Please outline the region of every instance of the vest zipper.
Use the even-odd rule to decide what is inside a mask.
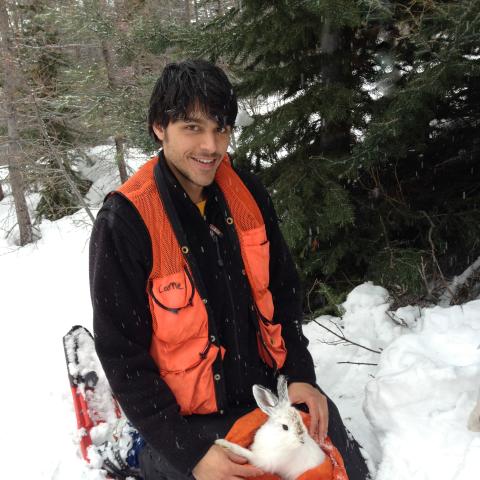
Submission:
[[[256,313],[255,317],[257,322],[255,326],[257,335],[266,353],[271,358],[274,375],[278,374],[278,368],[277,363],[268,349],[260,331],[260,322],[268,324],[274,324],[264,317],[259,310],[256,304],[251,285],[250,284],[251,302]],[[239,252],[241,252],[241,248],[238,236],[234,225],[229,225],[231,228],[227,230],[226,234],[229,235],[230,239],[236,246]],[[226,215],[231,215],[226,201],[220,188],[217,186],[217,191],[216,193],[222,200]],[[215,234],[217,229],[210,228],[210,232],[217,246],[217,257],[221,260],[218,244],[218,240]],[[232,307],[233,307],[232,295],[225,272],[224,274],[227,285],[227,289],[230,295]],[[243,258],[240,253],[240,261],[243,266]],[[236,346],[238,352],[238,338],[236,337]],[[233,317],[234,327],[236,327],[235,320]],[[219,232],[219,236],[223,236],[221,232]]]
[[[216,247],[217,259],[217,263],[221,270],[224,278],[228,294],[232,315],[232,319],[234,331],[234,337],[236,353],[238,356],[240,352],[237,330],[237,324],[235,318],[235,310],[233,296],[231,289],[230,282],[228,278],[227,273],[224,267],[224,262],[221,255],[219,243],[218,238],[221,233],[217,233],[215,229],[211,228],[210,229],[211,236],[214,242]],[[241,375],[240,363],[236,362],[238,365],[238,371]]]

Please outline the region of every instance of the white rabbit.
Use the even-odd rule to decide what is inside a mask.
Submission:
[[[268,420],[259,428],[249,449],[247,449],[223,439],[218,439],[215,443],[247,459],[249,463],[260,468],[265,472],[277,474],[284,480],[294,480],[304,472],[321,464],[325,458],[325,454],[309,434],[297,409],[291,405],[288,395],[287,379],[283,376],[279,376],[277,388],[278,392],[278,397],[269,390],[259,385],[253,385],[253,395],[260,409],[269,416]]]

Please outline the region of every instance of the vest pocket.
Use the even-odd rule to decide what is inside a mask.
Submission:
[[[173,313],[178,313],[179,310],[192,304],[194,292],[194,285],[188,270],[184,268],[184,271],[178,272],[162,278],[156,278],[150,281],[149,292],[156,304],[162,308]]]
[[[265,318],[269,320],[273,319],[273,303],[270,291],[268,290],[269,280],[270,243],[267,238],[266,233],[265,226],[263,226],[250,230],[239,232],[240,240],[243,253],[243,258],[257,307]]]
[[[212,413],[218,411],[216,400],[212,366],[218,355],[224,356],[225,349],[212,344],[205,339],[196,339],[168,349],[164,356],[158,359],[160,375],[172,391],[183,415]]]
[[[246,267],[254,283],[254,288],[258,290],[263,290],[268,288],[269,282],[269,260],[270,256],[269,249],[270,244],[266,236],[266,231],[264,226],[249,230],[240,232],[241,243],[244,253],[244,260],[247,264]]]
[[[196,290],[188,271],[186,270],[165,277],[152,279],[149,284],[150,307],[152,314],[153,331],[155,336],[163,342],[170,344],[176,344],[192,338],[202,336],[208,322],[205,307]]]
[[[257,344],[260,356],[265,363],[272,368],[280,369],[284,365],[287,352],[283,338],[281,334],[281,324],[266,324],[260,318],[259,332],[257,332]]]
[[[286,354],[286,348],[281,333],[281,325],[271,323],[274,313],[274,308],[272,296],[269,287],[270,244],[267,238],[265,226],[260,227],[239,233],[244,262],[256,306],[259,325],[259,331],[257,335],[257,342],[260,356],[265,363],[273,368],[281,368],[285,362]]]
[[[150,352],[159,370],[160,375],[172,391],[183,415],[212,413],[217,411],[217,407],[212,368],[214,362],[219,354],[224,355],[225,350],[211,343],[208,336],[208,315],[204,304],[195,288],[188,271],[186,270],[167,277],[153,279],[149,289],[153,326],[153,334]]]

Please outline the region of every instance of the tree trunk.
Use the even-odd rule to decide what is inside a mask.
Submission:
[[[198,0],[194,0],[194,6],[195,18],[196,24],[198,24],[199,18]]]
[[[110,90],[115,91],[119,86],[113,60],[112,48],[108,41],[102,38],[101,43],[102,55],[104,60],[107,76],[108,86]],[[122,134],[116,133],[114,137],[116,150],[116,154],[115,156],[119,171],[121,182],[124,183],[128,178],[128,177],[124,154],[124,144],[125,140]]]
[[[127,170],[124,153],[124,137],[121,135],[116,135],[115,138],[116,155],[115,156],[119,170],[120,178],[122,184],[128,180],[128,175]]]
[[[8,149],[7,153],[9,173],[9,180],[11,185],[20,235],[20,245],[23,246],[33,241],[33,235],[31,222],[25,197],[25,186],[21,167],[22,163],[22,156],[19,139],[17,113],[15,102],[17,91],[16,85],[17,85],[18,70],[13,53],[11,36],[8,14],[5,0],[0,0],[0,40],[2,64],[4,75],[3,87],[4,85],[5,108],[7,120],[8,144]]]
[[[191,15],[190,0],[184,0],[184,4],[185,8],[184,13],[184,17],[186,25],[190,25],[191,19]]]
[[[330,55],[330,59],[323,64],[321,70],[322,81],[326,86],[340,82],[346,85],[350,85],[352,81],[351,76],[351,70],[350,66],[345,64],[341,54],[342,51],[348,51],[350,40],[349,36],[350,32],[346,31],[342,33],[337,29],[332,28],[330,19],[326,19],[323,25],[323,29],[321,41],[321,49],[325,54]],[[342,122],[324,122],[324,127],[321,136],[320,142],[322,149],[322,155],[327,155],[340,156],[348,154],[350,147],[350,140],[351,122],[349,117]],[[339,55],[334,54],[340,51]]]
[[[115,71],[112,60],[112,50],[110,45],[108,41],[102,38],[101,43],[101,48],[102,54],[104,61],[107,75],[107,79],[109,88],[113,90],[117,87],[117,83],[115,73]]]
[[[4,198],[4,194],[2,184],[0,180],[0,200],[1,202]]]
[[[222,0],[217,0],[217,15],[220,16],[224,13]]]

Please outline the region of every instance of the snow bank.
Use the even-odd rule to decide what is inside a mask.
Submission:
[[[404,307],[395,311],[389,311],[389,298],[386,290],[368,282],[355,288],[342,305],[345,311],[342,319],[326,316],[320,317],[306,326],[305,332],[310,341],[310,350],[314,359],[318,383],[337,404],[347,426],[362,446],[376,480],[462,480],[478,478],[480,470],[480,434],[467,430],[468,417],[475,405],[480,379],[480,301],[447,308],[438,307],[422,309],[416,306]],[[328,327],[336,336],[318,325]],[[341,337],[359,344],[354,345]]]
[[[480,343],[480,300],[461,306],[442,308],[438,307],[424,310],[421,320],[411,333],[403,335],[390,344],[382,354],[380,364],[374,380],[369,382],[366,389],[365,411],[376,432],[382,447],[382,459],[376,480],[405,480],[415,478],[427,480],[457,480],[478,478],[480,470],[480,435],[467,431],[467,419],[474,405],[480,380],[480,351],[477,347]]]
[[[373,285],[372,282],[367,282],[353,289],[342,306],[345,311],[343,318],[344,332],[346,336],[368,347],[383,347],[389,343],[400,334],[401,328],[389,319],[387,315],[390,305],[390,297],[388,291],[382,287]]]

